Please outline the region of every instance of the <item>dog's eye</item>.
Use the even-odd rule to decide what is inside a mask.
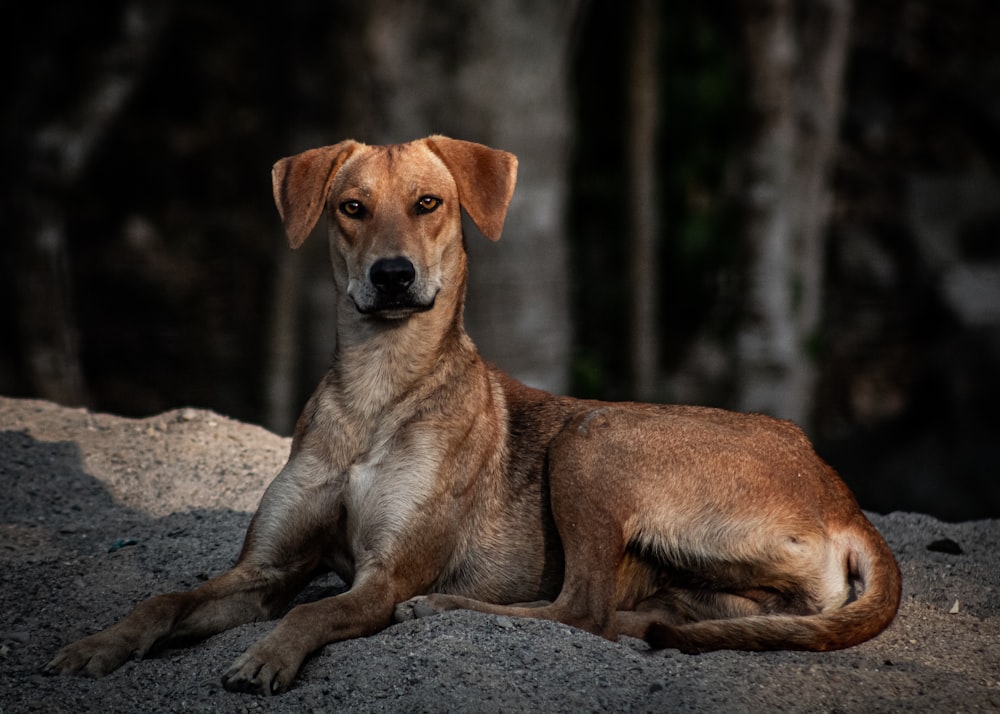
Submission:
[[[364,213],[364,206],[359,201],[353,200],[349,200],[341,203],[339,207],[341,212],[348,217],[357,218],[361,217]]]
[[[422,214],[429,213],[437,209],[441,202],[438,198],[431,196],[423,196],[417,203],[417,212]]]

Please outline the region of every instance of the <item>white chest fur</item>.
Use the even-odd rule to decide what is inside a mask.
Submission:
[[[419,523],[427,513],[430,500],[441,491],[438,480],[441,461],[439,451],[430,435],[411,430],[404,439],[397,438],[369,452],[366,459],[351,466],[348,471],[344,500],[347,512],[347,535],[356,559],[372,552],[384,552],[397,539],[419,527]]]

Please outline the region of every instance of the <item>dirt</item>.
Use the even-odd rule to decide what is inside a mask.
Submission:
[[[115,622],[139,600],[158,593],[190,588],[232,564],[261,492],[286,459],[290,442],[257,427],[189,408],[135,421],[46,403],[0,398],[0,712],[144,712],[463,711],[483,712],[804,711],[870,712],[881,711],[1000,712],[1000,521],[945,523],[917,513],[871,515],[897,554],[904,574],[904,599],[898,618],[881,637],[850,650],[825,654],[724,652],[693,656],[650,649],[631,638],[615,644],[560,624],[457,612],[393,626],[375,636],[329,645],[306,663],[290,692],[269,699],[226,692],[219,677],[236,656],[274,625],[268,622],[245,625],[186,648],[170,649],[143,661],[134,661],[101,680],[41,675],[39,670],[62,644]],[[299,600],[312,600],[339,592],[343,585],[331,576],[308,587]]]

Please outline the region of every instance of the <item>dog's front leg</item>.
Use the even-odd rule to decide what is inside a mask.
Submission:
[[[288,593],[300,587],[303,576],[290,572],[283,574],[263,573],[241,564],[192,591],[168,593],[142,602],[117,624],[65,646],[43,669],[49,674],[80,674],[97,677],[110,673],[130,659],[141,658],[155,648],[173,641],[203,638],[240,624],[273,616],[275,610],[283,606]]]
[[[110,673],[130,659],[143,657],[152,650],[172,642],[200,639],[250,621],[273,618],[286,606],[288,601],[315,573],[332,530],[336,528],[336,515],[328,516],[326,524],[320,516],[336,513],[337,486],[318,485],[305,490],[300,483],[316,477],[315,459],[302,456],[290,461],[268,489],[248,531],[241,556],[235,567],[191,591],[169,593],[143,601],[117,624],[65,646],[43,669],[49,674],[80,674],[98,677]],[[302,523],[321,524],[303,528]]]
[[[328,643],[372,634],[390,625],[394,604],[393,589],[384,569],[377,566],[358,573],[351,590],[345,593],[295,607],[283,618],[269,635],[254,645],[235,661],[223,677],[223,685],[230,690],[271,695],[287,688],[293,680],[306,657]]]
[[[344,534],[353,567],[349,590],[341,594],[295,607],[284,616],[271,633],[238,658],[222,679],[226,689],[271,694],[288,688],[305,658],[328,643],[374,634],[390,625],[395,604],[427,590],[440,575],[449,556],[451,519],[441,516],[442,498],[435,498],[426,484],[435,480],[410,466],[419,461],[414,455],[403,452],[390,464],[384,464],[378,469],[365,465],[356,466],[348,476],[344,499],[346,513]]]

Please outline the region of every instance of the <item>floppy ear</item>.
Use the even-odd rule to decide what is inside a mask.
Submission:
[[[298,248],[307,238],[322,214],[334,177],[344,162],[355,150],[363,145],[352,140],[347,140],[334,145],[308,150],[302,153],[279,160],[272,168],[272,184],[274,199],[285,228],[288,241],[292,249]]]
[[[457,184],[460,204],[466,211],[478,229],[492,242],[500,238],[506,214],[516,184],[517,159],[513,154],[490,148],[480,144],[434,135],[425,140],[429,148],[441,159],[452,174]]]

